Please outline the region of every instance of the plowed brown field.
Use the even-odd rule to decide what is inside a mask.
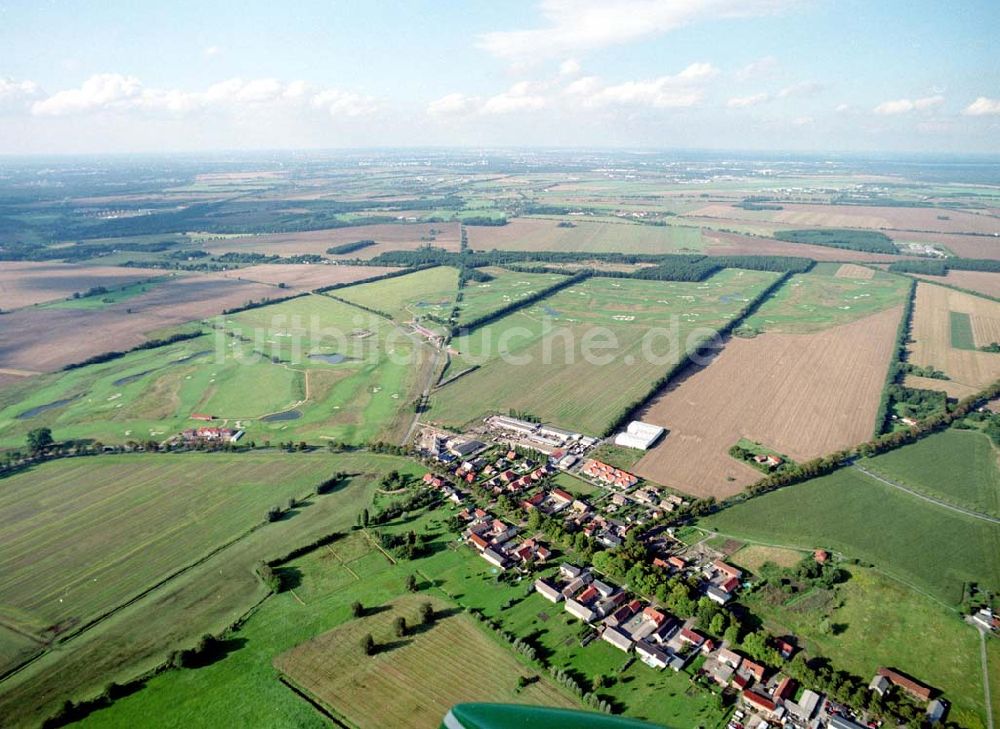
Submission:
[[[950,312],[969,313],[976,345],[983,346],[993,341],[1000,341],[1000,303],[931,284],[919,283],[914,307],[909,362],[921,366],[932,366],[945,372],[952,380],[942,382],[943,389],[954,397],[960,397],[971,387],[978,391],[1000,377],[1000,354],[952,348]],[[965,387],[951,387],[951,382]]]
[[[369,259],[385,251],[415,249],[422,246],[431,245],[453,251],[459,250],[460,228],[459,223],[435,223],[431,224],[383,224],[287,233],[227,238],[205,241],[204,248],[214,255],[230,252],[258,252],[286,256],[310,254],[327,255],[326,250],[332,246],[363,240],[375,240],[376,244],[345,255],[331,257],[335,259]]]
[[[732,338],[712,364],[697,370],[654,400],[640,418],[670,430],[663,440],[637,463],[634,471],[643,477],[697,496],[729,497],[762,476],[760,472],[728,456],[728,449],[744,436],[801,462],[863,441],[870,438],[902,308],[897,306],[854,322],[811,334],[766,333],[752,339]]]
[[[842,278],[870,279],[873,278],[875,271],[867,267],[854,264],[842,264],[834,276]]]
[[[283,283],[291,290],[309,290],[340,283],[351,283],[361,281],[400,269],[392,267],[316,264],[265,264],[228,271],[222,274],[226,278],[277,285]]]
[[[995,273],[980,271],[968,271],[950,270],[945,277],[935,276],[917,275],[917,277],[932,283],[936,282],[943,283],[970,290],[979,292],[993,297],[1000,298],[1000,273]]]
[[[9,310],[44,302],[67,298],[78,292],[82,293],[93,287],[102,286],[109,288],[118,288],[141,280],[165,275],[163,270],[41,262],[4,261],[0,268],[0,309]]]
[[[143,294],[100,309],[27,308],[3,315],[0,330],[0,367],[45,372],[112,350],[125,350],[147,341],[147,333],[219,314],[225,309],[241,306],[250,301],[290,295],[273,286],[229,279],[213,275],[182,276],[157,286]]]

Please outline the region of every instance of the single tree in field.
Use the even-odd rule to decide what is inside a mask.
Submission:
[[[435,615],[434,614],[434,610],[430,602],[423,602],[420,607],[420,616],[422,623],[428,625],[433,623]]]
[[[361,602],[355,600],[351,605],[351,612],[353,617],[356,618],[361,617],[364,613],[364,608]]]
[[[396,636],[401,638],[405,636],[407,631],[407,627],[405,618],[401,616],[397,616],[394,621],[394,631]]]
[[[52,434],[51,429],[47,427],[39,427],[28,432],[27,437],[27,445],[30,451],[35,454],[40,452],[54,444],[54,440]]]
[[[412,574],[407,576],[405,584],[406,590],[409,592],[416,592],[418,588],[416,579],[414,575]]]
[[[369,656],[373,655],[376,650],[376,645],[373,637],[371,633],[366,633],[361,640],[361,646],[363,654]]]

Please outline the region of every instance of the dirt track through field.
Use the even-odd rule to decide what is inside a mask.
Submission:
[[[969,315],[977,346],[982,346],[992,341],[1000,341],[1000,303],[927,283],[918,283],[914,307],[909,362],[919,366],[932,366],[945,372],[951,379],[941,381],[944,390],[959,398],[969,387],[978,391],[1000,377],[1000,354],[953,348],[951,336],[951,312],[965,313]],[[952,387],[951,382],[964,387]]]
[[[801,462],[869,439],[891,355],[893,341],[902,309],[899,305],[857,321],[811,334],[766,333],[752,339],[732,338],[710,366],[698,369],[657,397],[640,418],[669,429],[665,438],[636,464],[635,472],[654,481],[697,496],[728,497],[763,476],[761,472],[730,457],[727,450],[743,436]]]

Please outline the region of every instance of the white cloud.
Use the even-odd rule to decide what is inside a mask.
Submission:
[[[896,115],[908,113],[915,110],[920,111],[931,109],[940,105],[944,102],[944,97],[939,95],[921,98],[913,100],[905,98],[883,102],[874,108],[874,113],[880,115]]]
[[[221,47],[214,45],[206,47],[203,51],[203,55],[207,58],[211,58],[219,55],[224,51]]]
[[[813,117],[809,116],[802,116],[792,119],[791,123],[795,126],[805,126],[812,125],[814,121]]]
[[[456,92],[447,95],[429,103],[427,109],[428,114],[435,116],[464,116],[475,112],[478,108],[481,102],[480,97],[471,97],[461,93]]]
[[[60,91],[46,98],[35,101],[30,108],[36,116],[54,116],[106,112],[122,113],[132,111],[182,114],[211,109],[227,110],[283,108],[288,110],[310,108],[326,112],[334,116],[358,116],[375,112],[379,105],[374,98],[354,92],[330,88],[316,88],[300,80],[285,82],[272,78],[248,79],[234,78],[213,84],[203,91],[147,88],[134,76],[107,73],[90,76],[79,88]]]
[[[834,111],[838,113],[844,113],[849,112],[855,110],[850,104],[842,103],[835,107]]]
[[[28,80],[18,81],[8,78],[0,77],[0,109],[15,109],[22,107],[41,94],[41,91],[35,82]]]
[[[749,17],[775,13],[795,4],[801,0],[542,0],[539,9],[546,22],[543,28],[488,33],[480,37],[478,45],[494,55],[511,60],[569,55],[578,52],[602,48],[660,35],[697,21],[724,18]]]
[[[538,91],[537,87],[529,82],[523,81],[514,85],[506,91],[486,100],[481,109],[482,114],[504,114],[513,112],[538,110],[546,106],[546,99]]]
[[[738,70],[735,74],[737,80],[746,81],[765,75],[772,74],[778,67],[778,60],[773,56],[765,56],[750,63]]]
[[[117,74],[97,74],[86,80],[79,88],[60,91],[46,99],[35,102],[31,108],[35,115],[62,115],[89,111],[104,108],[117,108],[139,101],[142,94],[142,85],[136,77]]]
[[[576,59],[567,59],[560,64],[559,69],[559,74],[563,76],[573,76],[578,74],[581,70],[581,65]]]
[[[658,77],[653,79],[630,81],[600,88],[596,79],[581,79],[577,84],[587,80],[590,90],[578,89],[584,97],[584,103],[588,106],[631,105],[641,105],[656,108],[678,108],[694,106],[702,100],[704,94],[700,84],[719,73],[710,63],[693,63],[678,74]]]
[[[797,83],[784,88],[778,92],[777,97],[783,98],[812,95],[824,89],[823,84],[814,81]]]
[[[980,96],[962,111],[963,115],[972,116],[1000,115],[1000,99],[992,99],[984,96]]]
[[[593,94],[602,86],[599,77],[593,76],[587,76],[577,79],[564,88],[564,94],[572,96],[588,96]]]
[[[758,93],[758,94],[742,97],[738,97],[730,98],[725,105],[730,108],[744,108],[758,105],[770,101],[772,97],[767,93]]]

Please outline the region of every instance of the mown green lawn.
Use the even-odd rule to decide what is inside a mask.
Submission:
[[[399,323],[428,315],[448,318],[454,303],[457,291],[458,271],[450,267],[436,267],[380,281],[358,284],[332,292],[336,297],[389,315]]]

